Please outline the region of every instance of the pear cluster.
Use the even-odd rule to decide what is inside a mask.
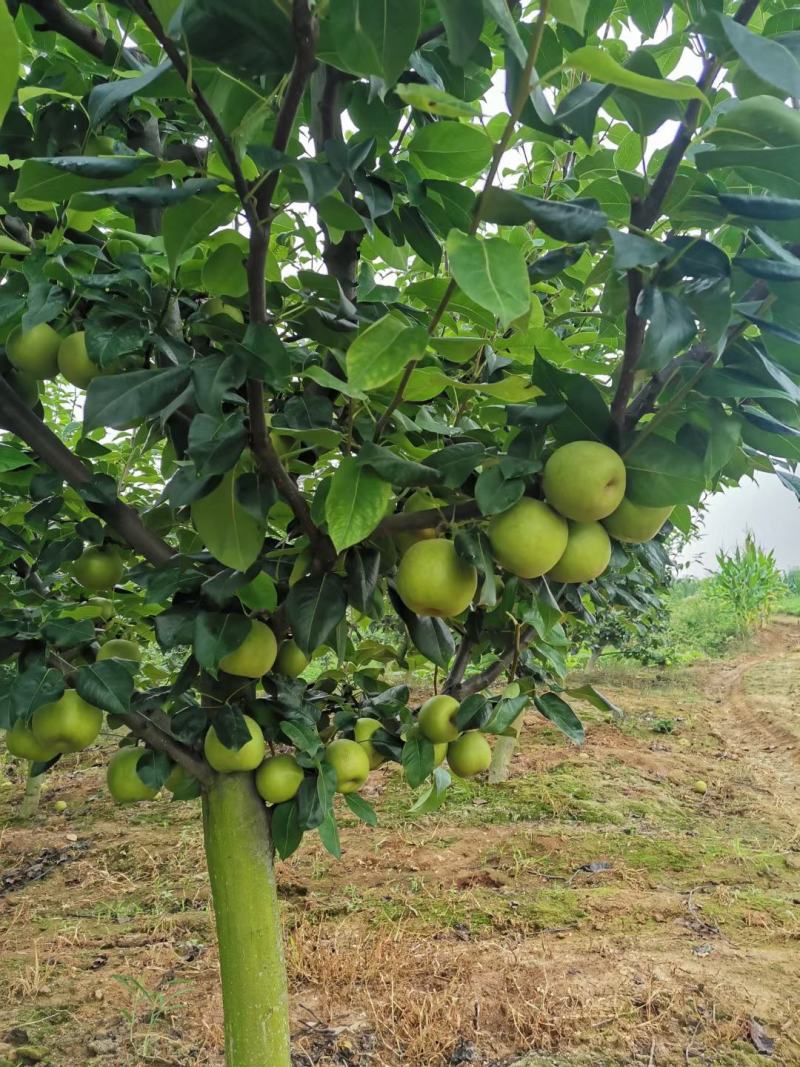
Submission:
[[[441,694],[433,697],[426,701],[419,710],[417,726],[420,734],[434,745],[434,760],[436,767],[446,759],[448,766],[459,778],[470,778],[489,769],[492,756],[492,750],[484,734],[475,729],[460,731],[455,722],[461,704],[452,696]]]
[[[38,395],[37,383],[55,378],[59,373],[72,384],[81,389],[86,389],[92,380],[102,373],[100,367],[88,356],[85,331],[77,331],[63,337],[47,323],[41,323],[24,332],[20,326],[11,332],[6,342],[6,353],[9,361],[16,372],[13,384],[31,402],[35,402]]]
[[[495,560],[506,572],[528,580],[546,576],[555,582],[576,584],[594,581],[608,568],[612,551],[611,538],[630,544],[640,544],[654,538],[672,512],[672,507],[644,507],[626,497],[626,470],[622,458],[610,448],[596,441],[573,441],[556,449],[546,462],[542,477],[543,499],[526,496],[490,520],[487,532]],[[404,534],[406,549],[396,571],[395,586],[404,605],[417,615],[449,618],[463,613],[474,598],[478,577],[476,568],[459,556],[452,541],[437,536],[434,528]],[[437,506],[429,496],[424,505],[417,493],[404,510]]]

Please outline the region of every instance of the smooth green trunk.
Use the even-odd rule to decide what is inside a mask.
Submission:
[[[30,821],[34,819],[38,812],[42,787],[44,780],[44,775],[32,776],[30,772],[31,763],[29,767],[25,793],[20,805],[19,812],[19,819],[22,821]]]
[[[203,800],[205,848],[216,919],[223,1001],[227,1067],[290,1067],[290,1046],[287,984],[267,811],[254,786],[252,774],[220,775]]]

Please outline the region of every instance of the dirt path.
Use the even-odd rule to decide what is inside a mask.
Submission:
[[[594,679],[627,713],[620,727],[586,707],[587,743],[578,750],[535,715],[529,718],[508,784],[459,783],[439,813],[414,820],[407,813],[412,798],[397,771],[382,769],[366,788],[381,820],[377,830],[364,828],[342,811],[343,861],[333,861],[314,838],[278,869],[292,988],[296,1067],[624,1067],[756,1067],[766,1061],[753,1042],[775,1042],[769,1064],[800,1065],[800,841],[800,621],[778,620],[735,660],[677,670],[616,669]],[[28,829],[10,822],[25,784],[15,775],[0,796],[0,1067],[8,1067],[21,1043],[33,1044],[52,1067],[222,1067],[215,947],[197,806],[165,801],[113,811],[103,784],[104,754],[65,759],[46,787],[39,823]],[[692,788],[700,778],[709,784],[704,796]],[[57,799],[69,804],[65,816],[53,810]]]
[[[727,757],[745,760],[753,769],[762,788],[774,794],[790,814],[797,816],[800,826],[800,719],[798,705],[800,701],[800,627],[795,619],[777,619],[757,640],[758,651],[730,664],[720,664],[711,672],[707,683],[709,695],[717,694],[715,699],[720,708],[718,717],[720,738],[725,742]]]

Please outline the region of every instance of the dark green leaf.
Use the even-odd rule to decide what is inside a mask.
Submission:
[[[417,788],[433,772],[435,755],[433,745],[425,736],[417,735],[405,741],[402,752],[402,763],[407,781],[412,788]]]
[[[483,7],[482,0],[435,0],[446,32],[451,63],[462,67],[478,45],[483,27]]]
[[[136,773],[140,780],[150,789],[158,791],[163,787],[172,770],[173,766],[169,756],[164,752],[145,749],[136,764]]]
[[[449,488],[457,488],[461,486],[470,474],[485,458],[486,450],[483,445],[473,442],[462,442],[444,448],[426,458],[425,466],[430,467],[438,472],[441,484]]]
[[[800,218],[800,200],[772,196],[752,195],[738,195],[723,193],[716,193],[717,197],[723,205],[731,214],[747,218],[766,221],[785,221]]]
[[[331,807],[327,812],[322,822],[319,827],[319,835],[326,850],[337,859],[340,859],[342,854],[340,841],[334,812]]]
[[[216,677],[220,660],[239,647],[248,635],[251,628],[250,620],[243,615],[199,611],[195,619],[193,645],[195,657],[200,665]]]
[[[357,456],[358,464],[368,467],[387,482],[402,487],[417,487],[428,486],[439,481],[439,473],[431,467],[402,457],[387,447],[368,442],[364,442]]]
[[[644,295],[643,307],[649,319],[639,366],[644,370],[659,370],[668,362],[671,357],[685,350],[697,333],[695,321],[691,312],[681,300],[672,293],[652,286]]]
[[[346,572],[346,591],[348,603],[361,613],[369,613],[380,575],[381,557],[380,552],[376,549],[358,547],[350,550],[347,555]]]
[[[41,705],[57,701],[64,693],[65,685],[63,676],[56,670],[42,666],[28,668],[14,678],[11,693],[12,719],[28,720],[33,711]]]
[[[91,642],[95,636],[95,630],[93,622],[89,619],[76,620],[70,617],[64,617],[49,620],[42,628],[42,635],[47,643],[59,648],[65,648],[74,647]]]
[[[793,53],[780,42],[758,33],[752,31],[734,19],[722,14],[718,15],[722,28],[729,42],[746,65],[760,78],[781,90],[787,96],[796,98],[800,96],[800,64]]]
[[[121,429],[136,425],[142,421],[159,413],[186,388],[190,378],[189,366],[164,369],[150,369],[96,378],[91,382],[87,391],[84,416],[84,425],[86,432],[101,427]]]
[[[93,126],[97,126],[120,105],[129,101],[136,95],[146,89],[172,67],[170,60],[166,60],[160,65],[146,69],[136,78],[120,78],[95,86],[89,95],[87,109]]]
[[[485,221],[506,225],[523,225],[533,220],[546,235],[571,243],[576,243],[588,240],[599,230],[607,226],[608,220],[596,200],[577,198],[568,202],[546,200],[492,187],[486,195],[482,216]]]
[[[378,822],[377,816],[371,805],[359,795],[355,793],[345,794],[345,800],[348,806],[358,819],[372,827],[377,826]]]
[[[295,641],[306,654],[310,654],[319,646],[328,640],[345,613],[347,605],[343,580],[334,573],[303,578],[292,587],[285,603]]]
[[[80,696],[89,703],[112,714],[123,715],[128,711],[134,687],[134,680],[130,668],[135,665],[126,661],[107,659],[80,669],[74,677],[74,685]]]
[[[703,468],[703,458],[667,439],[651,435],[645,438],[639,444],[635,438],[631,448],[624,457],[627,471],[627,483],[626,494],[634,503],[655,507],[682,504],[697,504],[705,486],[705,476]]]
[[[579,745],[585,741],[585,732],[582,724],[568,704],[556,694],[552,692],[534,696],[534,703],[541,714],[551,722],[572,741]]]
[[[519,478],[506,479],[499,466],[491,466],[478,476],[475,487],[475,498],[483,516],[489,516],[501,513],[515,504],[523,495],[525,488],[525,482]]]
[[[298,848],[302,840],[303,833],[299,825],[298,808],[296,799],[276,805],[272,810],[271,817],[271,836],[280,857],[285,860]]]

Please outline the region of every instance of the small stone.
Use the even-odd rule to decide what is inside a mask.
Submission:
[[[114,1040],[110,1038],[98,1038],[88,1043],[88,1050],[97,1055],[104,1055],[114,1052],[115,1046]]]

